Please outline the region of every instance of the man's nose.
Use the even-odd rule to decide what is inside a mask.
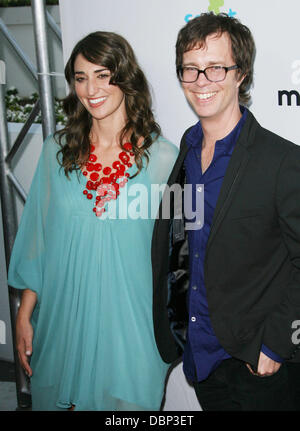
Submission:
[[[207,78],[204,72],[204,71],[200,70],[202,71],[199,71],[199,73],[198,77],[196,81],[196,84],[200,86],[207,85],[207,83],[211,83],[210,82]]]

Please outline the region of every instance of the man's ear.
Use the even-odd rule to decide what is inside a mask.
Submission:
[[[237,88],[240,87],[240,86],[244,80],[246,78],[247,74],[243,74],[245,75],[240,75],[242,76],[238,77],[237,82]]]

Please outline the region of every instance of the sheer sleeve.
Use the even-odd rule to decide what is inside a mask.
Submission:
[[[50,135],[44,143],[41,154],[31,185],[27,199],[24,208],[14,245],[10,261],[8,275],[8,284],[17,289],[30,289],[37,293],[38,299],[41,293],[43,282],[43,270],[45,262],[45,225],[47,221],[51,189],[51,170],[55,162],[55,155],[58,148],[54,140]]]

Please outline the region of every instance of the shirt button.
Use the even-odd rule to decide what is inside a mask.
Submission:
[[[196,317],[191,317],[191,321],[193,322],[196,322]]]
[[[192,287],[193,290],[197,290],[197,285],[195,285],[193,286]]]
[[[202,192],[202,187],[200,185],[197,189],[198,192]]]
[[[198,258],[199,256],[198,252],[197,254],[196,252],[194,255],[195,258]]]

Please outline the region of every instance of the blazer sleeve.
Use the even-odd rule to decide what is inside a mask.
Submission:
[[[291,270],[288,285],[281,287],[286,290],[283,301],[268,316],[265,323],[263,343],[283,358],[288,360],[293,358],[300,346],[293,343],[294,321],[299,320],[300,312],[300,147],[294,144],[283,159],[278,173],[276,185],[276,201],[278,217],[282,237],[288,252],[288,257],[291,263]]]

